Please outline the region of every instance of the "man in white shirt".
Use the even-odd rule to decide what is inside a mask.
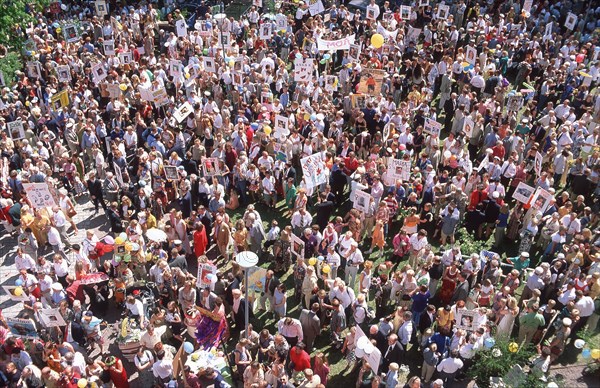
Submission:
[[[19,247],[17,250],[17,254],[15,258],[15,265],[18,271],[23,270],[30,271],[36,268],[36,263],[34,259],[28,254],[23,252],[23,249]]]
[[[143,327],[145,322],[145,318],[144,309],[143,303],[138,299],[131,295],[127,297],[125,305],[128,311],[130,318],[137,320],[140,326]]]
[[[458,351],[452,351],[451,356],[443,360],[439,363],[436,370],[440,373],[440,377],[449,385],[453,384],[456,375],[460,369],[464,366],[463,361],[459,357]]]
[[[424,247],[428,245],[427,232],[423,229],[422,229],[410,236],[409,240],[410,246],[410,253],[409,262],[412,268],[416,268],[416,264],[417,256]]]
[[[53,211],[52,222],[67,247],[70,247],[69,239],[67,231],[68,227],[67,220],[65,215],[62,210],[59,206],[54,206]]]
[[[581,222],[577,217],[577,213],[571,213],[561,218],[560,222],[566,229],[567,241],[570,241],[574,235],[580,233],[581,229]]]
[[[359,267],[364,261],[362,253],[358,248],[358,243],[354,242],[351,245],[346,258],[345,277],[345,281],[349,288],[354,288]]]
[[[329,295],[330,300],[338,299],[343,308],[348,312],[348,309],[353,303],[355,299],[355,295],[354,290],[349,287],[346,287],[345,282],[340,279],[336,279],[337,287],[332,288]],[[348,319],[348,314],[346,314],[346,315]]]
[[[277,193],[275,187],[275,178],[273,178],[270,170],[265,170],[265,176],[262,181],[263,193],[264,200],[267,206],[274,209],[277,202]]]
[[[335,279],[337,276],[337,271],[341,263],[341,259],[339,255],[335,250],[335,246],[333,245],[329,245],[328,248],[328,253],[326,259],[327,264],[331,267],[330,268],[329,277]]]
[[[173,368],[173,364],[172,360],[168,359],[165,351],[161,349],[156,355],[156,360],[152,367],[153,374],[155,378],[159,379],[165,384],[172,380]]]
[[[313,218],[304,208],[300,208],[299,210],[295,212],[292,216],[291,222],[291,226],[293,227],[294,234],[297,236],[301,236],[305,228],[311,226]]]
[[[63,249],[63,244],[61,240],[61,237],[57,229],[50,225],[46,225],[45,230],[46,234],[47,232],[48,242],[52,247],[53,251],[57,254],[61,255],[65,260],[69,260],[68,259]]]
[[[301,322],[297,319],[292,318],[288,317],[284,317],[277,323],[278,333],[282,335],[287,341],[291,348],[303,340],[303,332]]]
[[[149,350],[153,351],[154,347],[157,343],[161,342],[161,334],[156,330],[152,324],[150,324],[140,338],[140,345],[144,347]]]

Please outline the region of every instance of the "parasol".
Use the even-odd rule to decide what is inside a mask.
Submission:
[[[167,240],[167,236],[165,232],[159,229],[155,228],[152,228],[147,230],[146,235],[147,238],[155,242],[164,242]]]

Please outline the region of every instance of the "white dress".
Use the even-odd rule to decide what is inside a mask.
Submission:
[[[501,319],[497,327],[497,337],[509,337],[512,332],[514,326],[515,318],[518,314],[518,310],[516,313],[509,311],[509,313],[505,314]]]

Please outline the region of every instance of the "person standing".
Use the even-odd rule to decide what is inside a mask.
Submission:
[[[545,320],[543,315],[538,312],[539,306],[536,302],[530,307],[528,307],[525,315],[521,316],[519,320],[520,326],[519,325],[518,343],[529,343],[532,339],[539,327],[545,326]]]
[[[313,303],[310,310],[306,309],[302,309],[299,319],[301,324],[304,338],[304,342],[306,346],[306,351],[310,353],[313,347],[314,341],[320,333],[321,327],[321,322],[317,314],[320,307],[318,303]]]
[[[274,298],[275,291],[280,283],[279,279],[275,276],[273,270],[268,270],[265,276],[264,287],[263,291],[259,300],[260,310],[267,311],[266,304],[267,299],[269,303],[269,307],[268,311],[273,311],[275,303]]]
[[[129,388],[128,376],[126,371],[121,360],[114,356],[109,356],[104,363],[104,369],[108,371],[110,375],[110,378],[115,388]],[[163,353],[164,356],[164,350]]]
[[[460,359],[457,351],[452,351],[449,357],[441,361],[437,367],[437,370],[440,374],[440,376],[448,385],[452,385],[454,382],[455,376],[464,365],[462,360]]]
[[[350,248],[346,257],[345,281],[348,287],[354,289],[359,266],[364,262],[364,259],[362,253],[358,248],[358,243],[352,241]]]
[[[103,195],[102,184],[96,177],[96,172],[90,172],[89,177],[87,181],[87,186],[90,196],[95,208],[95,213],[99,212],[98,211],[100,205],[106,212],[106,206]]]

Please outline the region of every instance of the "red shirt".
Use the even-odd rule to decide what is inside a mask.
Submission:
[[[500,160],[504,160],[505,152],[506,152],[504,146],[502,144],[492,147],[493,154],[492,152],[492,154],[495,158],[496,156],[500,158]]]
[[[469,210],[474,210],[477,206],[478,204],[482,202],[487,198],[487,194],[485,192],[476,190],[474,191],[473,191],[470,197]]]
[[[297,347],[293,347],[290,351],[289,356],[290,354],[290,359],[294,364],[294,370],[298,372],[302,372],[306,369],[311,368],[310,357],[307,352],[303,350],[298,355],[296,352]]]
[[[349,175],[355,171],[358,167],[358,159],[354,158],[346,157],[344,160],[344,172],[348,175]]]

